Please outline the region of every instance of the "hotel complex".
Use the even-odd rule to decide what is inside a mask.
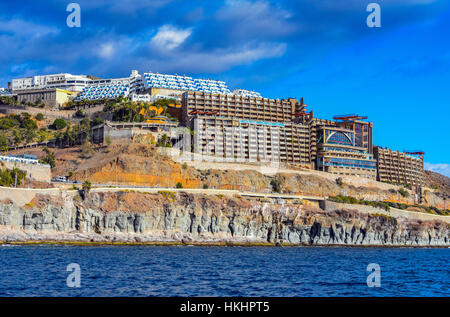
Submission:
[[[367,117],[355,115],[336,116],[331,120],[315,118],[313,111],[308,112],[303,99],[271,99],[262,97],[258,92],[241,89],[230,90],[226,82],[214,80],[194,78],[187,76],[159,74],[150,72],[141,74],[133,70],[129,77],[105,79],[82,75],[60,74],[14,79],[12,83],[12,93],[17,94],[18,100],[33,101],[44,100],[46,104],[53,103],[60,106],[66,101],[72,99],[76,101],[110,99],[122,97],[138,102],[152,102],[160,98],[169,98],[177,100],[182,106],[170,110],[177,112],[174,116],[179,118],[181,125],[193,131],[192,139],[193,151],[201,155],[202,159],[225,162],[248,162],[277,163],[304,168],[314,169],[339,175],[350,175],[419,188],[423,185],[424,175],[423,152],[411,153],[404,153],[374,146],[372,134],[373,123],[367,121]],[[172,129],[175,123],[169,122],[167,128]]]

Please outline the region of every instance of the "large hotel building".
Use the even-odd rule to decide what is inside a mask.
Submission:
[[[76,100],[94,100],[124,97],[139,102],[149,102],[162,98],[170,98],[181,101],[182,105],[173,116],[178,118],[182,125],[193,130],[192,140],[194,151],[205,159],[229,162],[273,162],[318,170],[341,175],[353,175],[382,181],[414,186],[422,186],[424,177],[423,154],[417,157],[396,151],[373,146],[373,122],[364,121],[368,118],[352,115],[339,116],[329,120],[315,118],[312,111],[307,112],[307,108],[302,99],[274,99],[264,98],[257,92],[240,89],[230,90],[225,82],[216,80],[194,78],[182,75],[168,75],[149,72],[141,75],[136,71],[132,71],[129,77],[105,79],[99,79],[92,76],[64,74],[28,77],[12,80],[12,89],[20,101],[44,101],[48,104],[61,104],[72,98]]]
[[[420,187],[424,185],[424,167],[423,152],[409,153],[395,151],[377,146],[373,148],[377,163],[377,171],[378,173],[377,180],[384,182]]]
[[[291,122],[282,123],[276,122],[259,121],[229,117],[219,117],[197,116],[192,120],[194,133],[194,152],[204,155],[207,160],[231,162],[256,162],[289,163],[298,165],[307,168],[312,168],[309,144],[309,130],[307,126],[295,124]]]
[[[194,130],[194,151],[206,155],[211,159],[245,162],[274,161],[306,168],[313,168],[341,175],[352,175],[376,179],[376,163],[372,153],[372,123],[356,120],[331,121],[314,118],[312,112],[307,113],[305,103],[296,99],[270,99],[261,97],[225,95],[201,92],[184,92],[182,100],[182,124]]]

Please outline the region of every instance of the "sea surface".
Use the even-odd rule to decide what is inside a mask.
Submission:
[[[18,246],[2,245],[0,249],[0,296],[285,296],[449,296],[450,284],[450,249],[404,248],[356,248],[334,247],[230,247],[144,246]],[[68,287],[66,281],[72,271],[66,271],[69,263],[77,263],[80,268],[80,287]],[[380,271],[380,287],[368,287],[367,280],[370,273],[366,267],[371,263],[379,264]]]

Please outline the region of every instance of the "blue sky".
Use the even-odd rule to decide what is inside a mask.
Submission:
[[[425,150],[427,167],[450,176],[449,108],[450,92],[450,1],[428,0],[320,0],[289,1],[251,0],[208,1],[200,0],[172,0],[132,1],[87,0],[77,1],[81,8],[81,28],[68,28],[66,6],[71,2],[58,0],[13,2],[1,0],[0,8],[0,86],[6,86],[11,79],[31,75],[64,72],[109,77],[128,76],[131,70],[185,74],[193,76],[226,80],[231,88],[243,88],[257,90],[269,98],[304,97],[309,108],[319,117],[330,118],[336,114],[354,113],[367,115],[374,124],[374,144],[401,150]],[[381,5],[381,28],[369,28],[366,24],[366,7],[371,1]]]

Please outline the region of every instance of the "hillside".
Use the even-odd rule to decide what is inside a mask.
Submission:
[[[397,186],[360,178],[348,176],[339,177],[332,174],[310,170],[293,170],[280,168],[272,170],[256,165],[211,163],[206,163],[194,161],[180,162],[173,161],[163,148],[156,147],[151,139],[123,143],[117,142],[107,146],[94,146],[88,149],[81,147],[72,147],[64,149],[51,149],[55,153],[56,167],[52,170],[53,178],[60,176],[70,176],[70,180],[75,180],[81,182],[88,180],[95,184],[99,184],[103,186],[124,185],[158,187],[174,187],[180,184],[183,188],[224,189],[230,189],[243,191],[267,193],[274,191],[287,194],[328,197],[333,196],[350,196],[360,200],[373,201],[387,201],[412,205],[416,203],[414,194],[405,188],[406,196],[401,193],[401,188]],[[422,204],[443,209],[447,207],[442,197],[434,194],[433,190],[429,188],[426,192]],[[44,155],[41,148],[13,152],[35,154],[41,159]],[[342,184],[337,181],[338,177],[342,180]]]
[[[447,200],[450,200],[450,178],[435,172],[426,170],[425,172],[426,182],[426,186],[437,190],[437,195],[441,196],[442,197],[447,197]]]

